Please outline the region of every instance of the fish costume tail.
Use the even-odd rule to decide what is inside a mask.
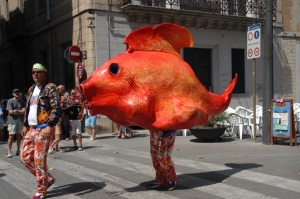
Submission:
[[[236,74],[234,79],[231,80],[227,87],[222,93],[221,95],[217,95],[213,93],[209,93],[209,99],[211,100],[212,104],[211,111],[209,115],[209,119],[212,119],[214,115],[217,115],[225,111],[229,105],[229,102],[230,104],[233,89],[234,89],[238,79],[238,75]]]

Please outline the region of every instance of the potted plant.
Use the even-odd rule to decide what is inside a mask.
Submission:
[[[208,141],[216,140],[220,141],[222,140],[221,135],[223,135],[228,126],[225,125],[229,123],[229,115],[225,112],[215,116],[204,125],[200,126],[196,126],[191,129],[190,130],[190,131],[193,135],[199,139],[204,140],[210,140]]]

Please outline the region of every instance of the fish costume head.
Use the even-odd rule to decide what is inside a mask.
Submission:
[[[184,27],[173,24],[167,23],[158,25],[153,28],[149,25],[133,31],[125,38],[124,42],[127,46],[126,51],[107,61],[101,66],[87,79],[78,86],[78,90],[83,94],[85,100],[83,105],[89,110],[92,115],[102,114],[107,116],[116,123],[126,126],[139,126],[153,131],[175,129],[185,129],[190,128],[196,125],[203,125],[214,116],[224,111],[230,103],[232,90],[233,90],[237,80],[237,76],[232,80],[220,96],[207,91],[205,87],[200,83],[190,66],[184,61],[180,55],[180,49],[184,47],[193,47],[193,39],[191,33]]]

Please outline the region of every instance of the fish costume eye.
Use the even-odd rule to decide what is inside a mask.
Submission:
[[[117,65],[119,64],[113,63],[110,65],[110,70],[111,74],[115,74],[113,75],[119,74],[120,70],[119,66]]]

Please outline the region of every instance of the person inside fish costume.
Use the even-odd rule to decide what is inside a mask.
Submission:
[[[175,188],[177,181],[177,177],[171,157],[171,153],[173,148],[176,134],[174,129],[187,129],[197,125],[203,125],[214,116],[224,111],[229,105],[231,98],[231,94],[237,81],[237,75],[229,84],[222,94],[218,95],[207,91],[197,78],[189,64],[184,61],[180,55],[180,49],[184,47],[193,47],[193,39],[191,33],[184,27],[177,25],[168,23],[164,23],[154,27],[146,26],[133,31],[125,38],[124,43],[127,47],[125,52],[120,54],[106,62],[94,72],[90,77],[80,84],[77,88],[84,96],[84,106],[89,110],[92,115],[101,114],[105,115],[118,124],[129,127],[132,126],[139,126],[150,130],[150,150],[154,167],[156,171],[156,178],[154,182],[146,187],[150,189],[155,189],[166,188],[171,191]]]

